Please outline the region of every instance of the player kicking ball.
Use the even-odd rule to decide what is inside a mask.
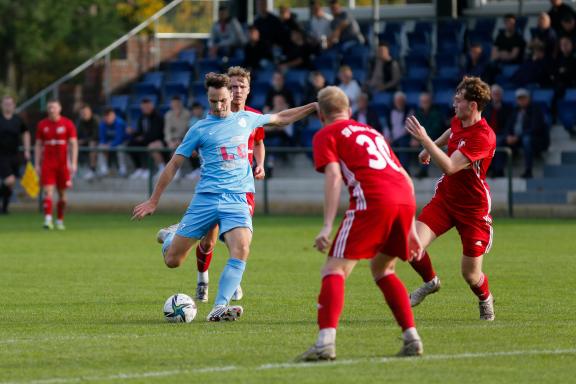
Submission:
[[[254,193],[254,181],[248,158],[248,138],[256,128],[265,125],[278,126],[287,125],[303,118],[316,111],[317,105],[313,103],[274,114],[262,115],[247,111],[231,112],[231,87],[230,78],[223,74],[208,73],[205,80],[210,111],[208,117],[198,122],[189,129],[183,141],[160,176],[150,199],[136,206],[133,211],[133,219],[141,219],[154,212],[164,191],[184,162],[196,150],[203,159],[200,181],[196,187],[195,195],[178,226],[164,232],[162,251],[165,263],[170,268],[175,268],[181,265],[196,242],[205,236],[216,223],[220,229],[220,239],[226,243],[230,257],[221,275],[214,306],[207,317],[207,321],[232,321],[240,317],[243,312],[242,306],[229,306],[230,299],[241,282],[249,252],[252,235],[252,220],[247,194]]]
[[[487,276],[482,272],[483,255],[490,251],[493,236],[490,191],[486,179],[486,174],[495,152],[496,144],[495,134],[480,113],[490,100],[490,87],[478,77],[464,77],[456,90],[453,104],[456,116],[452,119],[450,128],[434,142],[430,139],[425,130],[414,116],[409,117],[406,122],[407,131],[423,145],[424,149],[419,156],[420,161],[425,164],[432,160],[445,173],[438,181],[435,194],[430,202],[425,206],[417,220],[417,231],[423,245],[426,249],[435,239],[454,227],[458,230],[462,243],[461,274],[479,300],[480,319],[490,321],[495,319],[494,300],[489,288]],[[424,284],[410,295],[412,307],[420,304],[427,295],[437,292],[440,287],[440,282],[432,266],[429,255],[426,251],[421,259],[411,262],[412,267],[422,276]],[[440,148],[448,144],[447,154]]]
[[[350,119],[351,112],[346,94],[337,87],[329,86],[320,91],[318,95],[320,118],[324,126],[313,138],[314,162],[316,170],[325,174],[324,226],[315,240],[315,247],[322,252],[329,248],[328,257],[322,269],[322,283],[318,301],[318,318],[319,333],[316,343],[307,351],[298,357],[297,362],[332,360],[336,358],[336,331],[344,303],[345,281],[359,260],[369,259],[373,278],[384,297],[403,333],[403,346],[397,356],[417,356],[423,354],[423,345],[416,329],[407,290],[395,273],[396,259],[406,260],[417,259],[421,254],[421,246],[413,224],[416,207],[413,186],[410,178],[388,146],[383,136],[373,128]],[[347,186],[350,194],[350,205],[331,246],[329,240],[339,204],[342,182]]]

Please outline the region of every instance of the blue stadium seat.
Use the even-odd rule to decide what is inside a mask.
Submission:
[[[354,79],[355,79],[359,82],[359,86],[360,85],[364,84],[367,80],[368,72],[366,71],[367,70],[355,68],[357,69],[353,69],[353,73]]]
[[[371,102],[374,104],[382,104],[388,106],[392,104],[393,96],[393,92],[378,92],[373,95]]]
[[[196,60],[196,51],[194,50],[185,50],[178,53],[178,60],[184,61],[188,63],[188,64],[192,66],[195,64]]]
[[[130,96],[128,95],[112,95],[109,102],[110,106],[114,109],[116,113],[121,115],[121,116],[125,118]]]
[[[554,90],[552,89],[536,89],[532,91],[532,101],[543,106],[544,106],[549,112],[551,108],[554,95]]]
[[[406,96],[406,101],[407,105],[411,108],[416,109],[419,103],[419,99],[421,92],[405,92]]]
[[[415,24],[414,29],[414,33],[419,34],[431,34],[433,27],[433,22],[431,21],[417,21]]]
[[[402,89],[405,93],[410,92],[420,92],[426,90],[427,84],[427,80],[405,78],[401,80],[401,87]]]
[[[163,105],[169,105],[172,97],[176,95],[180,97],[182,104],[185,108],[188,104],[188,95],[189,94],[180,92],[177,90],[166,90],[164,95],[164,99]]]
[[[406,78],[417,79],[421,80],[422,81],[427,81],[430,75],[430,69],[427,67],[423,67],[412,65],[411,65],[407,67]]]
[[[436,67],[437,68],[441,68],[446,66],[451,67],[458,66],[459,64],[458,59],[459,61],[458,55],[451,55],[442,54],[438,55],[435,55],[434,60]]]
[[[292,69],[288,71],[287,71],[284,76],[286,84],[291,83],[296,83],[301,85],[299,86],[304,86],[306,83],[309,75],[309,71],[307,70]]]
[[[322,69],[332,69],[336,68],[338,61],[334,57],[326,55],[319,55],[314,58],[313,62],[313,66],[317,69],[321,70]]]
[[[503,102],[509,105],[514,106],[516,103],[515,90],[513,89],[504,89],[503,94],[503,99],[502,97]]]
[[[173,60],[175,61],[171,61],[166,64],[166,67],[169,72],[190,71],[191,71],[193,67],[192,66],[188,61],[182,60]]]
[[[158,102],[158,95],[154,94],[139,94],[134,96],[133,101],[132,99],[131,107],[135,105],[139,106],[142,100],[147,99],[151,100],[152,103],[156,106]]]
[[[256,109],[262,110],[265,104],[266,96],[266,92],[264,92],[256,91],[252,90],[250,95],[249,104],[252,107]]]
[[[430,65],[430,61],[428,57],[424,56],[417,52],[412,52],[404,58],[405,66],[408,67],[414,66],[417,67],[429,67]]]
[[[444,67],[439,67],[437,71],[437,77],[444,78],[452,78],[459,79],[462,73],[461,69],[456,66],[442,66]]]
[[[205,97],[206,91],[206,89],[204,85],[204,81],[199,80],[192,83],[191,91],[194,98],[203,97]]]
[[[460,80],[459,78],[455,77],[436,77],[432,79],[432,85],[434,90],[436,91],[449,90],[453,90],[458,84]]]
[[[320,71],[323,75],[326,80],[326,83],[329,85],[333,85],[336,83],[336,79],[337,75],[335,70],[334,69],[330,69],[326,68],[324,69],[320,69]]]
[[[443,91],[438,91],[434,92],[433,97],[433,101],[435,105],[452,107],[453,102],[454,90],[441,90]]]
[[[221,68],[220,64],[218,60],[212,59],[202,59],[197,61],[198,80],[202,80],[203,81],[206,74],[210,72],[220,72]]]
[[[135,84],[134,87],[135,92],[140,95],[153,94],[158,94],[162,85],[164,74],[163,72],[150,72],[145,74],[143,80]]]

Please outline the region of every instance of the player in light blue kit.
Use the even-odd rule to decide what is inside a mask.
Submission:
[[[235,320],[242,315],[243,310],[242,306],[228,306],[230,299],[241,281],[248,256],[252,235],[252,222],[246,194],[254,192],[254,181],[248,158],[248,139],[253,130],[260,126],[281,126],[290,124],[307,116],[317,110],[317,103],[311,103],[301,107],[286,110],[276,114],[262,115],[246,111],[231,112],[230,78],[222,74],[209,73],[206,77],[205,82],[210,109],[210,113],[207,118],[193,125],[160,176],[151,197],[134,208],[133,219],[141,219],[155,211],[162,194],[186,159],[196,150],[202,158],[201,176],[195,195],[177,228],[169,228],[161,232],[163,244],[162,251],[166,265],[171,269],[180,266],[196,242],[203,237],[214,224],[220,224],[220,238],[224,240],[229,250],[230,257],[221,275],[214,307],[207,317],[207,321]]]

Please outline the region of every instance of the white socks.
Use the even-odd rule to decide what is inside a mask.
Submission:
[[[403,341],[420,340],[420,338],[416,328],[412,327],[407,329],[403,332]]]
[[[336,332],[336,328],[324,328],[319,331],[318,338],[316,344],[317,346],[321,346],[331,344],[335,344]]]
[[[208,271],[204,271],[206,272],[198,272],[198,283],[202,283],[207,284],[209,283],[209,275]]]

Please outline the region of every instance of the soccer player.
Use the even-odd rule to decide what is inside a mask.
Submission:
[[[19,142],[21,136],[24,147],[24,154],[26,161],[30,160],[30,133],[27,127],[22,120],[15,112],[15,104],[14,99],[10,96],[3,96],[2,101],[0,119],[0,195],[2,202],[0,214],[4,214],[8,213],[8,208],[19,171],[19,160],[18,156],[19,148]]]
[[[52,203],[55,188],[57,189],[58,195],[56,229],[64,231],[64,213],[67,201],[66,190],[72,186],[72,178],[77,171],[78,147],[76,128],[72,121],[61,115],[61,103],[56,100],[50,100],[47,105],[47,117],[38,123],[36,132],[35,155],[35,161],[36,171],[40,174],[41,182],[44,191],[43,204],[45,218],[44,229],[54,229],[52,214]]]
[[[152,195],[148,200],[136,206],[133,212],[133,219],[140,219],[154,212],[162,194],[184,161],[196,150],[203,159],[200,181],[196,187],[195,195],[186,212],[177,227],[170,230],[164,230],[162,251],[165,263],[170,269],[180,266],[196,242],[203,237],[216,223],[220,227],[220,237],[227,245],[230,256],[221,276],[214,306],[207,318],[208,321],[235,320],[244,312],[241,306],[228,306],[233,293],[240,284],[245,268],[252,236],[252,224],[250,204],[246,194],[254,192],[254,181],[248,158],[248,140],[250,135],[257,127],[266,125],[277,126],[287,125],[303,118],[316,111],[317,105],[313,103],[271,115],[262,115],[247,111],[231,112],[231,88],[229,76],[222,74],[208,73],[205,80],[210,110],[208,117],[198,122],[190,128],[181,144],[160,176]]]
[[[490,87],[478,77],[464,77],[456,89],[453,104],[456,116],[452,119],[450,128],[434,142],[413,115],[407,119],[407,131],[425,147],[418,157],[422,163],[429,163],[430,159],[440,167],[444,173],[437,184],[435,195],[424,208],[417,220],[417,231],[424,248],[428,248],[432,241],[454,227],[458,230],[461,239],[463,251],[461,262],[461,274],[479,300],[480,319],[491,321],[495,318],[492,294],[489,289],[488,278],[482,271],[483,255],[489,252],[492,242],[491,198],[486,178],[486,174],[495,152],[496,140],[493,130],[481,116],[481,112],[491,99]],[[425,283],[410,295],[411,305],[415,306],[422,302],[426,296],[439,290],[440,282],[432,266],[428,253],[426,251],[421,259],[410,263],[422,278]],[[440,148],[448,144],[447,154]]]
[[[198,273],[198,280],[196,292],[196,299],[201,302],[208,302],[209,268],[213,254],[214,247],[218,236],[219,227],[215,224],[201,240],[196,248],[196,253]],[[232,95],[231,106],[231,112],[243,111],[243,110],[261,114],[261,112],[246,105],[246,100],[250,92],[250,71],[238,66],[228,68],[227,74],[230,78]],[[251,133],[248,142],[248,158],[251,168],[253,164],[254,157],[257,163],[254,168],[254,178],[258,180],[263,179],[265,175],[264,165],[265,155],[264,139],[265,135],[263,127],[259,127]],[[254,195],[250,193],[246,195],[249,200],[250,212],[253,216],[255,205]],[[234,300],[240,300],[243,295],[242,289],[239,285],[231,299]]]
[[[307,351],[296,359],[300,361],[334,360],[336,356],[335,341],[339,318],[343,308],[345,280],[351,273],[358,260],[369,259],[373,278],[382,293],[403,333],[403,346],[398,356],[415,356],[423,354],[423,346],[415,326],[407,290],[395,273],[396,259],[409,260],[420,256],[421,248],[415,229],[414,217],[416,206],[412,182],[381,134],[369,126],[350,119],[351,113],[348,98],[340,88],[331,86],[319,91],[318,96],[320,118],[324,126],[313,138],[314,162],[316,170],[325,174],[325,189],[324,225],[315,240],[315,247],[323,253],[330,246],[327,259],[322,270],[322,283],[318,301],[318,321],[319,331],[317,342]],[[347,186],[350,194],[350,205],[331,246],[329,239],[339,203],[342,183]]]

